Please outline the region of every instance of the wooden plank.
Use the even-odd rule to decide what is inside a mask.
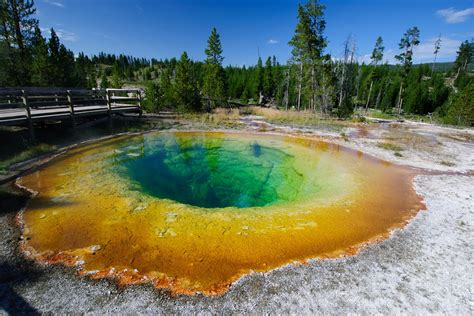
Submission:
[[[118,103],[111,103],[111,106],[114,107],[132,107],[139,108],[139,106],[135,104]]]
[[[13,118],[8,120],[4,120],[0,119],[0,124],[3,125],[7,125],[5,126],[12,125],[24,125],[27,121],[26,117],[21,117],[23,118]]]
[[[23,103],[19,102],[14,102],[16,103],[0,103],[0,108],[23,108]]]
[[[60,93],[58,94],[65,93],[67,89],[63,88],[59,88],[43,87],[28,87],[22,89],[25,90],[30,94],[32,95],[39,94],[44,95],[53,94]]]
[[[139,89],[120,89],[110,88],[105,90],[108,92],[114,92],[131,93],[138,93]]]
[[[112,108],[112,112],[116,113],[123,112],[136,112],[138,113],[140,109],[137,107],[121,107],[119,108]]]
[[[90,105],[86,106],[76,106],[75,109],[76,114],[78,114],[80,112],[84,112],[96,110],[104,110],[108,111],[108,107],[105,105]]]
[[[40,101],[34,102],[29,102],[30,107],[42,108],[61,107],[68,107],[68,103],[67,98],[66,100],[58,101],[46,101],[38,102]]]
[[[21,117],[26,118],[26,114],[24,110],[24,109],[20,111],[1,111],[0,114],[0,119],[7,120],[12,119],[17,117]]]
[[[5,88],[0,88],[0,95],[5,96],[22,96],[22,94],[23,94],[21,89],[16,89],[18,88],[13,89]]]
[[[52,113],[54,114],[45,115],[33,116],[32,119],[35,122],[43,121],[48,120],[57,120],[68,119],[70,118],[70,114],[68,113],[62,113],[60,114],[56,113]]]
[[[107,105],[106,100],[98,99],[93,99],[77,100],[73,99],[73,103],[76,105],[81,105],[85,106],[90,105]]]
[[[130,97],[126,96],[128,97],[122,96],[111,96],[110,98],[112,101],[117,100],[126,100],[136,102],[139,100],[138,97]]]
[[[72,89],[68,90],[70,91],[72,95],[89,95],[93,94],[98,95],[98,94],[105,95],[105,90],[95,89]]]
[[[44,94],[40,95],[36,94],[35,95],[29,94],[29,97],[28,97],[30,101],[31,102],[35,100],[39,100],[62,99],[67,99],[67,92],[63,93],[65,94]]]

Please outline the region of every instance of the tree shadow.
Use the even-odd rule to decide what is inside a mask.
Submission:
[[[40,313],[33,307],[20,295],[14,290],[14,285],[34,281],[43,273],[38,270],[10,264],[11,263],[3,262],[0,265],[0,310],[2,309],[11,315],[23,314],[34,315],[40,315]]]
[[[0,189],[0,216],[5,214],[9,214],[18,212],[26,203],[29,198],[28,194],[18,191],[20,190],[14,191],[10,190],[4,191]]]
[[[31,197],[26,193],[19,192],[15,191],[10,192],[4,191],[0,191],[0,216],[6,214],[14,214],[18,212],[22,208],[26,205],[26,203]],[[46,196],[36,196],[34,199],[34,203],[31,203],[27,209],[32,210],[39,208],[57,207],[67,207],[76,203],[63,199],[53,198]]]
[[[0,310],[4,310],[8,314],[15,315],[20,314],[37,315],[41,314],[34,308],[20,295],[14,289],[15,285],[25,283],[29,283],[36,280],[42,273],[41,271],[32,267],[27,267],[31,264],[22,260],[17,260],[14,257],[5,259],[9,261],[0,261]],[[13,215],[21,209],[29,198],[27,194],[21,192],[8,190],[6,191],[0,190],[0,216],[5,215]]]

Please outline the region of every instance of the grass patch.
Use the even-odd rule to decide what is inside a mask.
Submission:
[[[377,147],[397,152],[402,151],[403,149],[402,147],[396,144],[387,142],[379,142],[378,144],[377,142]]]
[[[242,126],[242,124],[240,121],[240,114],[239,109],[233,109],[217,108],[212,111],[212,113],[189,113],[180,115],[180,118],[196,123],[202,124],[208,128],[219,128],[217,127],[226,128],[238,128]]]
[[[6,174],[11,166],[17,163],[28,160],[43,154],[49,153],[55,150],[57,146],[46,144],[37,144],[17,154],[12,157],[2,161],[0,161],[0,174]]]
[[[344,141],[348,142],[349,140],[349,139],[346,133],[345,132],[341,132],[340,135],[343,139]]]
[[[393,115],[394,114],[384,112],[380,110],[369,109],[366,116],[379,119],[393,120],[397,119],[397,116]]]
[[[417,151],[422,151],[430,153],[435,153],[442,143],[440,142],[438,137],[420,134],[415,130],[411,130],[405,126],[401,126],[396,124],[391,124],[387,130],[383,135],[384,142],[394,144],[398,144],[398,146],[402,146],[405,148],[411,148]]]
[[[454,163],[449,161],[444,160],[439,163],[445,166],[452,167],[456,165]]]
[[[323,117],[318,113],[311,111],[299,111],[291,110],[285,111],[271,108],[267,108],[252,106],[250,108],[240,110],[246,113],[263,117],[267,122],[275,124],[301,126],[318,127],[333,131],[339,131],[343,128],[354,124],[352,122]]]
[[[453,134],[445,133],[441,133],[440,136],[450,139],[463,142],[474,142],[474,135],[471,134],[466,132],[467,133],[457,133]]]

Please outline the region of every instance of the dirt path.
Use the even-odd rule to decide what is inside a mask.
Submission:
[[[356,256],[337,260],[313,261],[306,265],[287,266],[265,274],[252,274],[240,280],[223,297],[171,297],[148,286],[136,286],[120,289],[111,283],[80,278],[70,269],[59,267],[40,267],[23,260],[16,250],[19,235],[14,223],[15,210],[5,208],[0,213],[0,311],[9,312],[34,311],[60,313],[70,312],[119,313],[228,313],[351,313],[443,313],[469,315],[474,313],[474,195],[474,177],[465,175],[437,175],[433,176],[418,176],[415,181],[416,190],[424,196],[428,210],[420,212],[412,222],[402,230],[394,232],[390,239],[369,247]],[[323,136],[350,147],[360,149],[382,158],[412,166],[442,171],[456,171],[465,173],[474,170],[474,150],[471,130],[460,131],[431,126],[410,125],[399,128],[368,128],[368,133],[356,131],[359,127],[344,129],[343,134],[310,129],[306,130],[266,125],[266,129]],[[385,141],[396,142],[403,149],[398,151],[379,147],[377,143]],[[402,156],[396,156],[394,152],[400,152]],[[446,157],[451,160],[441,163]],[[433,143],[426,142],[434,137]]]

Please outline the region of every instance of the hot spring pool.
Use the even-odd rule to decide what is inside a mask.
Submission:
[[[22,248],[27,255],[39,261],[77,266],[80,272],[95,278],[111,277],[123,284],[152,282],[157,288],[165,288],[175,293],[219,294],[225,292],[232,282],[251,271],[266,271],[294,261],[353,254],[365,243],[385,238],[391,230],[401,227],[424,206],[412,187],[413,171],[333,144],[304,138],[253,134],[204,132],[156,132],[135,136],[124,136],[77,147],[54,159],[40,170],[18,180],[17,184],[37,193],[19,215],[23,236]]]

